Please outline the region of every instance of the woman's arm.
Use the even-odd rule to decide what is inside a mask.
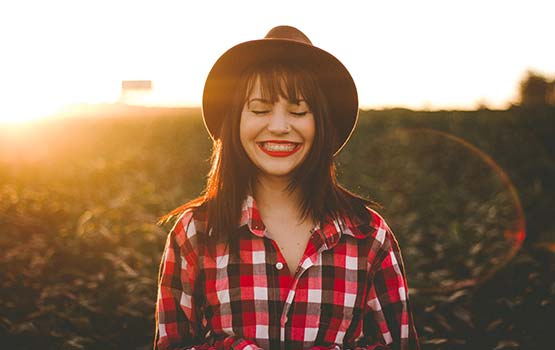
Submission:
[[[373,274],[370,283],[363,323],[364,337],[360,349],[374,350],[383,349],[393,349],[408,350],[419,349],[419,343],[408,298],[408,288],[404,266],[398,243],[392,232],[388,228],[385,232],[384,242]]]
[[[221,337],[209,344],[205,338],[206,330],[206,321],[201,311],[203,300],[197,284],[199,274],[198,257],[198,238],[191,211],[184,214],[169,233],[162,259],[159,276],[156,312],[156,325],[155,348],[160,350],[179,349],[193,349],[200,350],[223,349],[259,350],[260,349],[254,342],[232,336]]]
[[[192,212],[186,212],[176,223],[170,232],[167,239],[160,268],[158,284],[158,295],[156,309],[156,349],[178,349],[193,348],[199,335],[198,305],[193,296],[198,273],[197,264],[197,256],[192,246],[196,233],[187,238],[187,232],[193,230],[195,225],[190,225],[192,218]]]

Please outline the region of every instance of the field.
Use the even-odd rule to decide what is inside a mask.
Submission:
[[[0,347],[5,349],[147,349],[152,347],[156,282],[159,262],[168,226],[156,226],[158,217],[202,192],[212,143],[203,126],[199,110],[106,107],[86,116],[41,121],[30,129],[0,125]],[[350,143],[336,159],[341,182],[350,189],[381,204],[379,209],[400,240],[407,270],[413,310],[423,349],[545,349],[551,342],[555,318],[555,109],[527,110],[515,108],[507,111],[439,112],[417,112],[405,110],[363,111]]]

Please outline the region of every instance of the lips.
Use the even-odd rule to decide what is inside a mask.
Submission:
[[[275,140],[270,141],[260,142],[256,143],[260,149],[265,153],[273,157],[286,157],[291,155],[297,152],[300,148],[301,144],[289,141]]]

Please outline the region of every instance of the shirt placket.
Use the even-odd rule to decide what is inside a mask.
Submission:
[[[288,288],[288,292],[280,318],[280,337],[281,349],[284,350],[289,349],[288,342],[286,338],[286,330],[288,326],[292,326],[288,322],[290,321],[288,316],[295,298],[296,288],[299,281],[303,274],[318,261],[318,258],[323,251],[327,249],[320,231],[316,229],[310,241],[315,240],[316,249],[314,249],[312,254],[308,255],[306,253],[308,246],[301,260],[302,261],[298,267],[293,278],[289,284]],[[287,273],[286,270],[280,270],[279,273]]]

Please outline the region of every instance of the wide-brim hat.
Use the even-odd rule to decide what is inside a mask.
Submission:
[[[219,139],[220,128],[223,120],[230,108],[236,85],[242,73],[253,65],[266,61],[292,62],[305,67],[314,73],[328,101],[337,138],[334,147],[334,154],[338,153],[348,140],[356,124],[358,116],[358,97],[354,80],[344,65],[335,57],[326,51],[314,46],[305,34],[292,26],[279,26],[270,30],[263,39],[249,41],[241,43],[229,49],[216,61],[208,75],[203,92],[202,111],[205,125],[213,139]]]

